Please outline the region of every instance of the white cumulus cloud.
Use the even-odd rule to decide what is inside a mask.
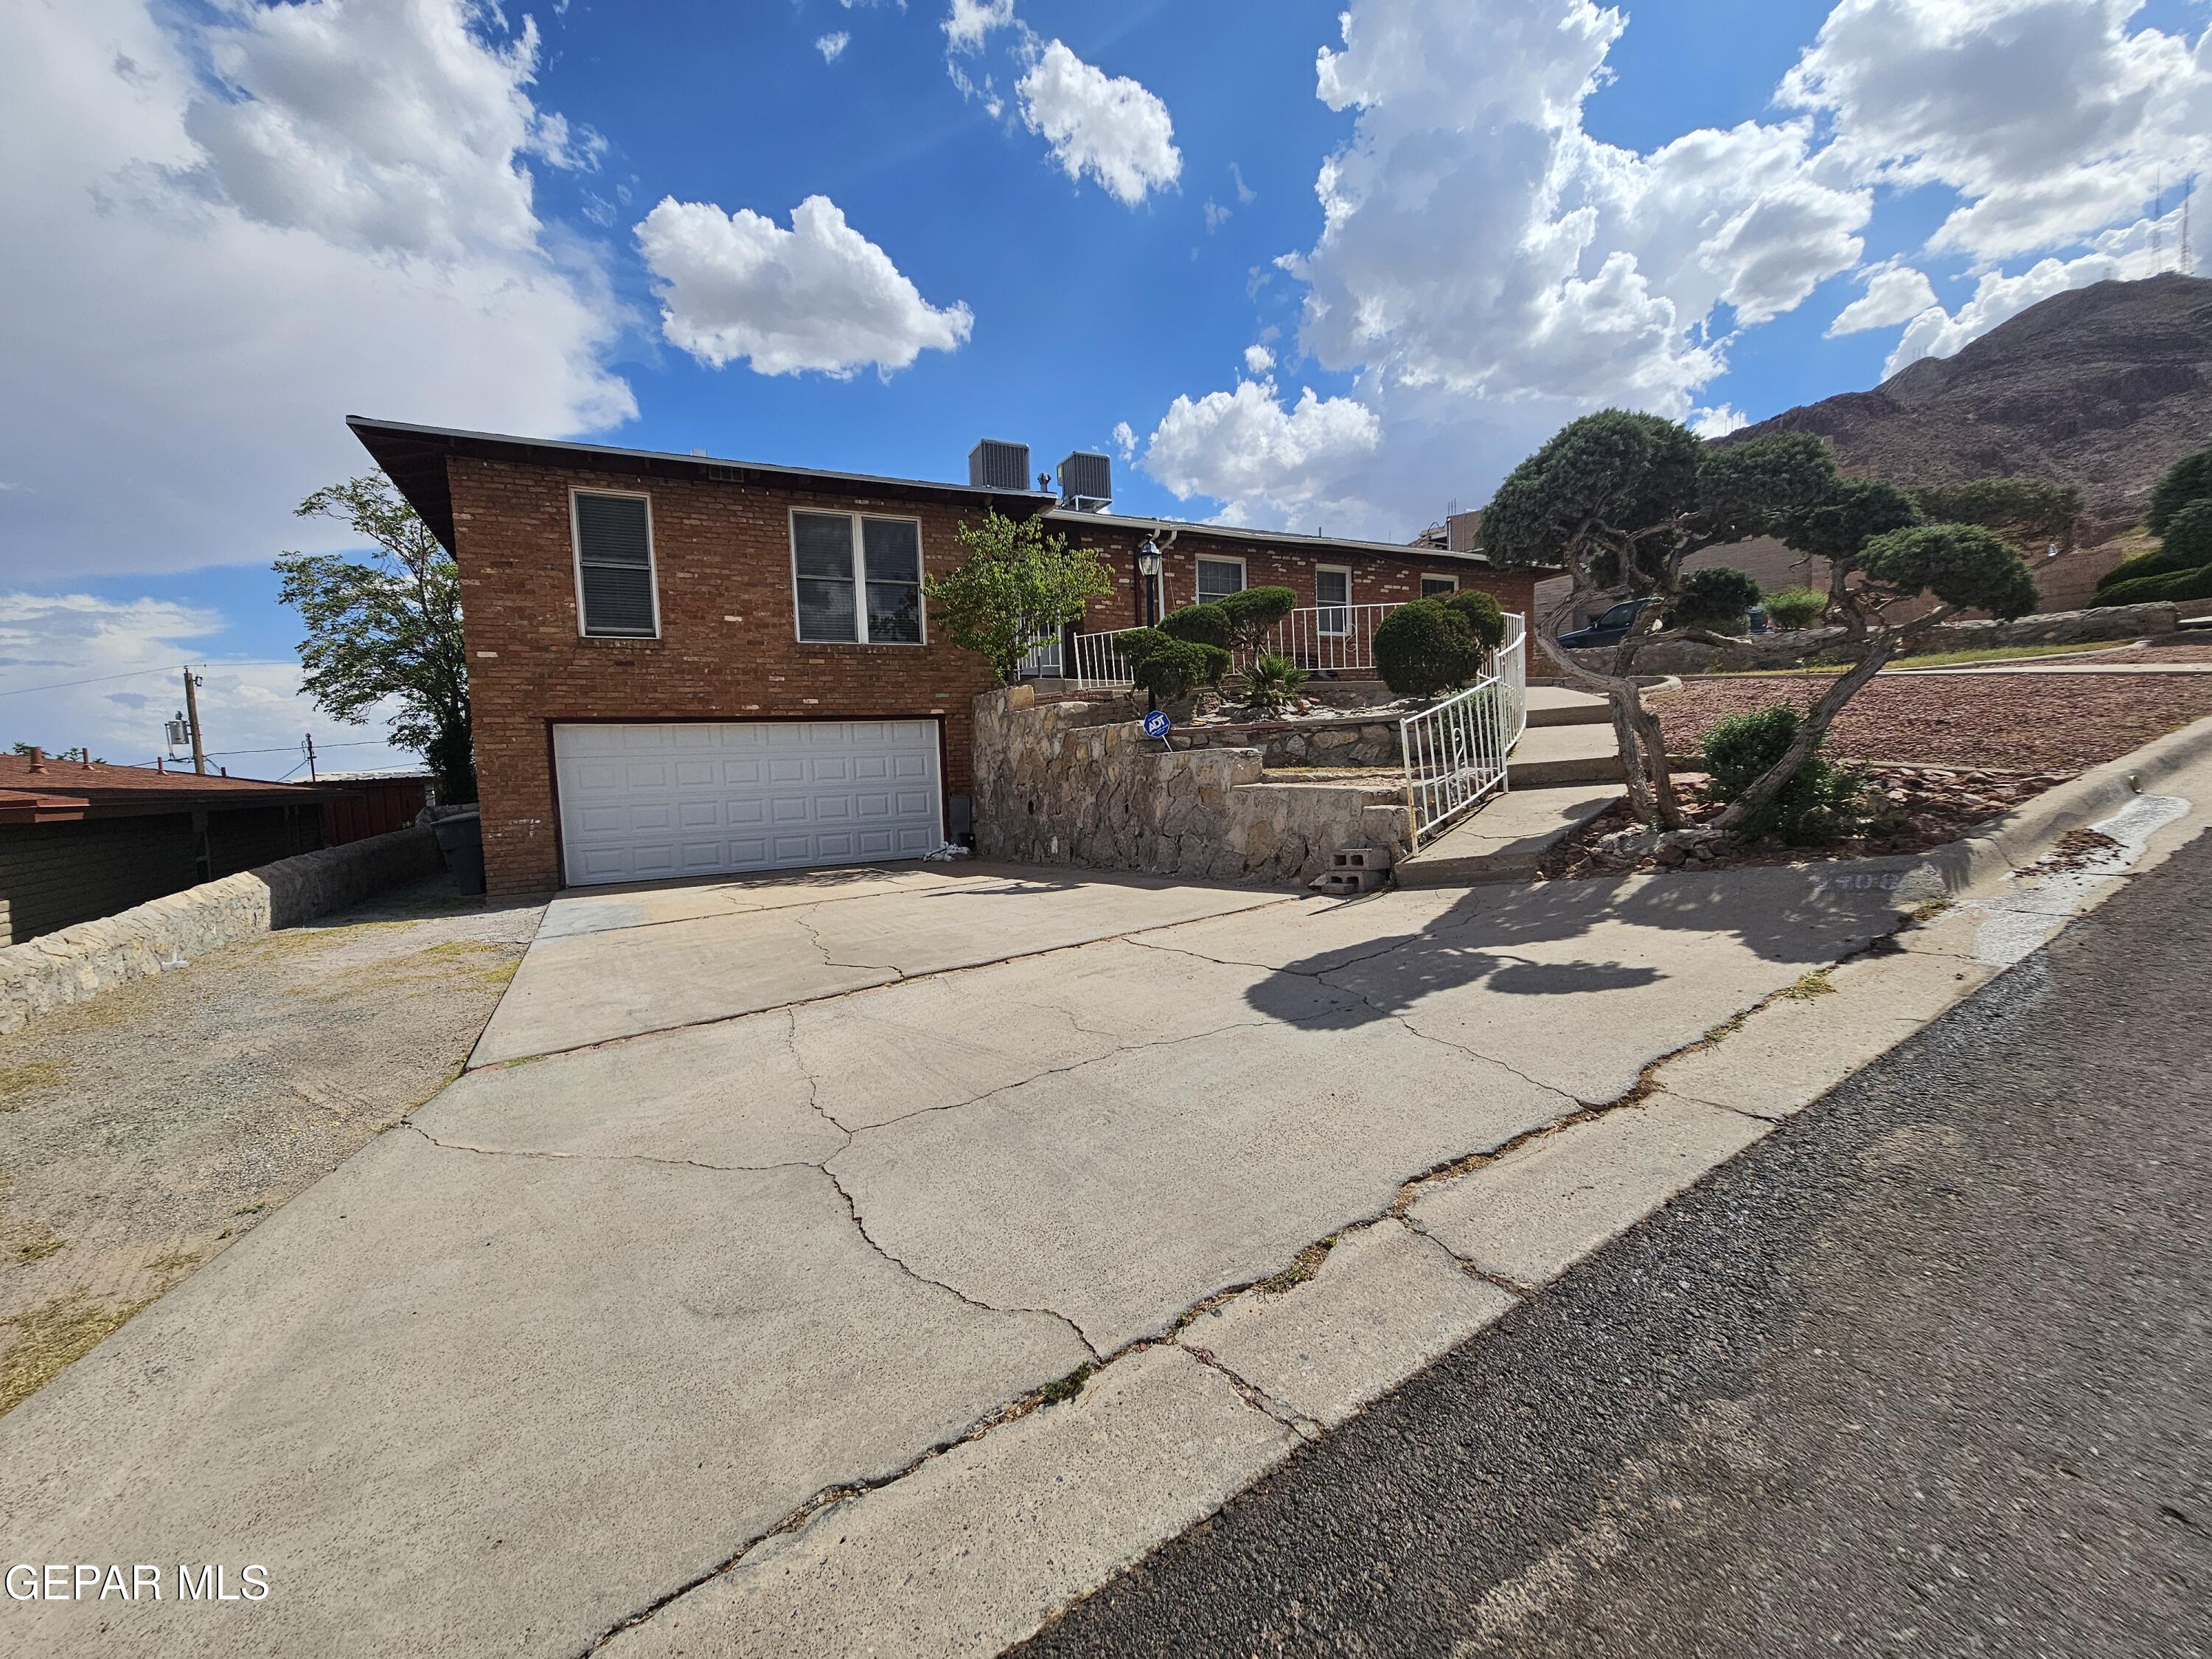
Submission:
[[[952,50],[969,52],[980,50],[993,30],[1015,25],[1015,0],[951,0],[951,9],[941,27]]]
[[[10,8],[9,49],[0,61],[0,355],[10,394],[0,401],[0,451],[12,489],[0,504],[0,540],[17,569],[87,574],[266,560],[284,546],[332,546],[343,532],[296,523],[289,511],[311,488],[368,468],[342,420],[349,411],[558,435],[603,429],[635,415],[631,392],[606,366],[623,320],[602,278],[537,217],[531,167],[586,162],[595,142],[533,102],[536,40],[458,0],[221,7],[210,25],[144,0],[76,0]]]
[[[1826,332],[1829,337],[1897,325],[1937,305],[1937,297],[1926,274],[1911,266],[1885,264],[1867,272],[1865,291],[1836,316]]]
[[[1151,191],[1172,186],[1181,176],[1182,155],[1173,141],[1173,125],[1164,102],[1133,78],[1111,76],[1082,59],[1057,39],[1045,46],[1016,85],[1024,124],[1046,139],[1054,158],[1071,179],[1091,176],[1115,199],[1131,207],[1140,204]]]
[[[1840,0],[1781,89],[1784,100],[1824,113],[1833,124],[1832,166],[1858,179],[1905,187],[1945,185],[1965,198],[1929,240],[1931,251],[1962,252],[1985,263],[2069,244],[2141,210],[2160,173],[2172,182],[2212,163],[2212,48],[2154,28],[2130,29],[2142,0]]]
[[[1724,404],[1692,410],[1687,424],[1698,437],[1709,440],[1723,436],[1741,429],[1751,423],[1747,416],[1729,405]]]
[[[1111,435],[1115,447],[1125,462],[1133,460],[1139,441],[1139,435],[1126,420],[1115,424]]]
[[[1285,408],[1272,380],[1244,380],[1231,392],[1214,391],[1195,400],[1182,395],[1175,400],[1150,439],[1144,465],[1150,474],[1182,500],[1201,495],[1227,502],[1232,522],[1255,512],[1304,516],[1349,510],[1328,485],[1377,448],[1383,436],[1376,412],[1354,398],[1320,397],[1309,386],[1292,406]]]
[[[834,64],[848,46],[851,39],[849,32],[839,31],[819,36],[814,45],[826,64]]]
[[[713,368],[744,358],[757,373],[775,375],[811,370],[842,377],[871,364],[885,372],[905,368],[925,349],[952,350],[969,337],[974,316],[964,304],[933,307],[882,249],[851,227],[833,201],[817,194],[794,208],[789,229],[747,208],[727,215],[716,204],[663,199],[635,229],[662,303],[663,333],[669,341]]]
[[[1264,344],[1255,343],[1246,348],[1243,356],[1247,373],[1256,377],[1265,374],[1275,366],[1274,354]]]

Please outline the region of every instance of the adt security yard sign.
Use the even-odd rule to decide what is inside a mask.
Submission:
[[[1156,709],[1148,713],[1144,718],[1143,729],[1147,737],[1164,739],[1170,730],[1171,723],[1168,715],[1164,711]]]

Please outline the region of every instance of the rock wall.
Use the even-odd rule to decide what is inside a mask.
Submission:
[[[1395,717],[1387,720],[1343,720],[1259,722],[1178,729],[1177,741],[1195,748],[1257,748],[1267,767],[1401,767],[1401,727]]]
[[[212,949],[351,904],[385,887],[435,871],[441,860],[430,830],[411,828],[285,860],[185,890],[99,920],[84,922],[0,951],[0,1035],[14,1031],[55,1009],[134,980],[184,966]]]
[[[2011,621],[1955,621],[1938,625],[1911,647],[1916,653],[2098,641],[2124,641],[2171,633],[2178,628],[2179,611],[2173,604],[2164,602],[2029,616]],[[1747,672],[1793,666],[1841,644],[1846,635],[1838,628],[1749,637],[1724,648],[1692,641],[1667,641],[1639,651],[1636,661],[1641,673],[1692,674],[1717,670]],[[1577,661],[1601,672],[1612,672],[1613,649],[1607,647],[1571,653]],[[1532,669],[1540,654],[1532,653]]]
[[[1263,784],[1261,754],[1251,747],[1167,750],[1142,733],[1138,699],[1036,704],[1030,687],[980,696],[975,705],[974,795],[977,850],[983,857],[1017,863],[1075,866],[1267,884],[1304,884],[1330,868],[1337,849],[1371,847],[1394,862],[1411,848],[1411,815],[1395,787]]]

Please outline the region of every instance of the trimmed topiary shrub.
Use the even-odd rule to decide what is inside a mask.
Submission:
[[[1817,750],[1762,811],[1746,820],[1741,830],[1747,837],[1774,832],[1793,845],[1830,842],[1856,829],[1860,816],[1856,804],[1862,778],[1834,768]],[[1800,728],[1797,713],[1784,704],[1721,720],[1707,732],[1700,745],[1704,766],[1711,775],[1713,797],[1725,802],[1735,800],[1784,756]]]
[[[1760,601],[1761,587],[1749,574],[1731,568],[1715,566],[1689,573],[1667,619],[1671,626],[1698,628],[1717,633],[1741,635],[1749,633],[1748,610]]]
[[[2212,447],[2206,447],[2179,461],[2163,475],[2152,491],[2145,521],[2153,532],[2166,535],[2174,517],[2193,502],[2212,498]]]
[[[1246,650],[1256,650],[1264,635],[1296,609],[1298,597],[1293,589],[1283,586],[1247,587],[1215,603],[1228,618],[1230,638],[1223,642]]]
[[[1209,649],[1218,652],[1225,663],[1228,653],[1218,647],[1207,647],[1193,642],[1170,638],[1132,661],[1132,674],[1135,685],[1161,702],[1171,702],[1187,696],[1209,681],[1212,665],[1206,654]]]
[[[1168,613],[1158,624],[1158,630],[1172,638],[1189,642],[1225,648],[1231,644],[1231,632],[1229,613],[1218,604],[1207,603],[1185,606]]]
[[[1813,626],[1826,611],[1830,601],[1828,593],[1809,587],[1793,587],[1765,595],[1762,601],[1772,626],[1779,631],[1798,631]]]
[[[2162,538],[2160,553],[2174,561],[2176,569],[2197,569],[2212,564],[2212,496],[2187,504],[2169,519]]]
[[[1505,614],[1496,598],[1478,589],[1462,589],[1442,599],[1443,604],[1465,618],[1484,652],[1494,652],[1503,644],[1505,634]]]
[[[2096,597],[2099,606],[2105,607],[2159,602],[2180,602],[2212,599],[2212,566],[2139,578],[2100,592]]]
[[[1411,602],[1388,614],[1376,628],[1373,644],[1377,669],[1389,689],[1398,695],[1428,697],[1463,685],[1481,670],[1482,647],[1465,615],[1431,598]]]
[[[1859,566],[1869,580],[1903,596],[1925,591],[1961,608],[1983,610],[2002,620],[2032,613],[2039,598],[2033,575],[2011,543],[1988,529],[1972,525],[1940,524],[1900,529],[1873,538],[1860,551]]]
[[[2189,567],[2175,562],[2162,551],[2152,551],[2126,559],[2100,578],[2096,585],[2096,593],[2100,603],[2106,603],[2105,596],[2108,591],[2124,583],[2170,574]]]

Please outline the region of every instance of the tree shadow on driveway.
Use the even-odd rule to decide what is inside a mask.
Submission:
[[[1781,866],[1728,872],[1630,877],[1471,889],[1447,910],[1414,932],[1376,936],[1286,962],[1247,994],[1255,1010],[1287,1019],[1302,1003],[1301,989],[1317,979],[1360,995],[1365,1020],[1395,1018],[1435,996],[1472,988],[1515,997],[1573,996],[1641,989],[1669,979],[1739,978],[1759,963],[1804,967],[1832,962],[1896,927],[1893,897],[1899,877],[1916,861],[1901,860],[1838,866]]]

